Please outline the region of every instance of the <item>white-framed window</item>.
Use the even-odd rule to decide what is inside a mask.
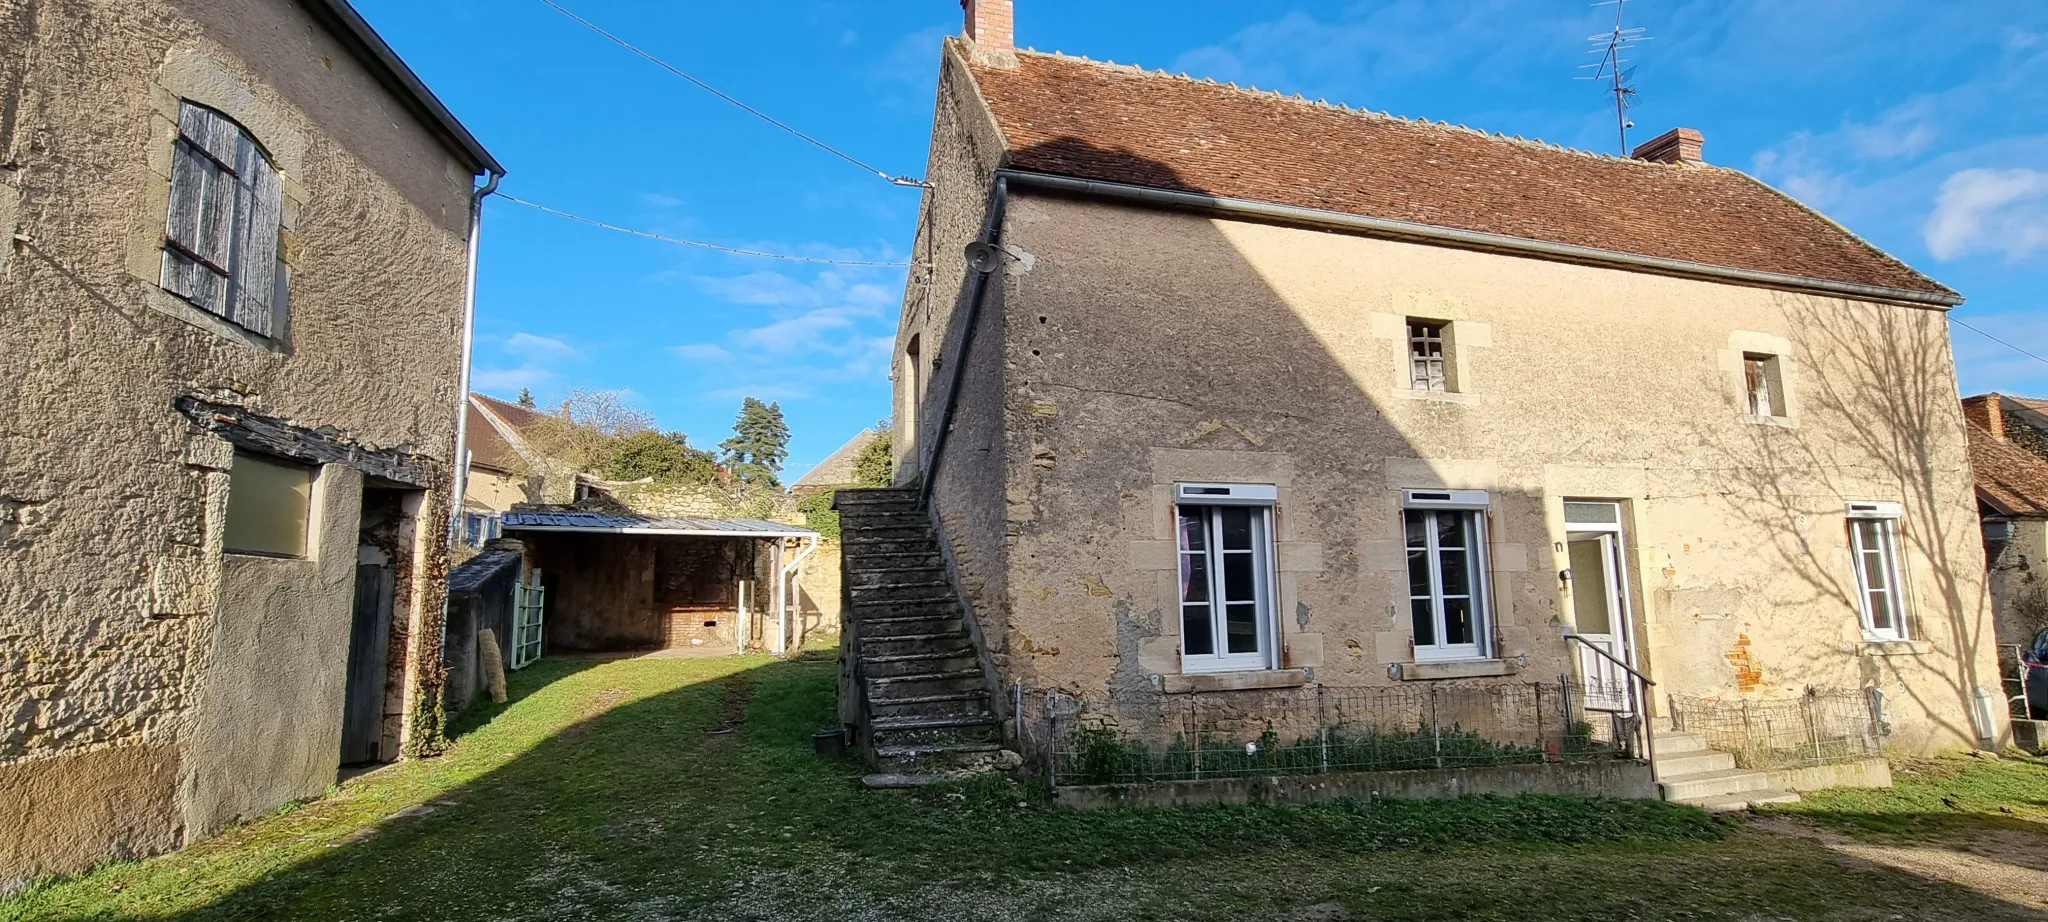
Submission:
[[[1752,418],[1764,420],[1788,416],[1782,380],[1781,361],[1778,356],[1758,353],[1745,353],[1743,358],[1746,410]]]
[[[1486,493],[1474,491],[1408,491],[1402,513],[1408,564],[1410,609],[1416,661],[1480,659],[1489,655],[1489,624],[1485,511],[1491,501]]]
[[[1441,322],[1409,318],[1408,322],[1412,388],[1417,391],[1436,393],[1446,393],[1452,390],[1449,372],[1447,346],[1449,324]]]
[[[1183,672],[1273,669],[1277,639],[1273,614],[1276,581],[1272,545],[1272,516],[1277,490],[1269,485],[1179,484],[1176,506]]]
[[[180,105],[179,136],[173,152],[170,190],[159,284],[163,289],[198,308],[266,338],[280,330],[287,285],[280,244],[283,215],[283,184],[266,151],[239,125],[218,111],[185,101]]]
[[[1858,607],[1865,636],[1879,640],[1903,640],[1908,638],[1906,623],[1907,617],[1897,549],[1897,524],[1903,513],[1902,504],[1886,502],[1850,503],[1847,514],[1851,548],[1858,593]]]

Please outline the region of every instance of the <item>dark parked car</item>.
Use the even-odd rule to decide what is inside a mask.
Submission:
[[[2027,704],[2028,718],[2038,720],[2048,720],[2048,629],[2044,629],[2035,635],[2031,642],[2020,651],[2020,659],[2024,676],[2024,693]]]

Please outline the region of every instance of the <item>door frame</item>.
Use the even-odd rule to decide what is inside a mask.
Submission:
[[[1595,540],[1602,544],[1606,594],[1610,604],[1610,633],[1619,649],[1617,657],[1631,669],[1642,670],[1638,647],[1627,553],[1628,548],[1625,524],[1626,504],[1616,500],[1567,498],[1563,503],[1611,506],[1615,511],[1612,523],[1568,522],[1564,524],[1566,560],[1570,562],[1569,549],[1574,541]],[[1566,595],[1571,599],[1574,634],[1580,631],[1576,607],[1577,573],[1572,571],[1570,589]],[[1586,706],[1590,709],[1629,714],[1634,711],[1624,702],[1620,708],[1595,707],[1589,691]],[[1589,678],[1585,673],[1585,658],[1594,654],[1579,650],[1577,661],[1582,682]],[[1630,681],[1624,673],[1621,681]]]

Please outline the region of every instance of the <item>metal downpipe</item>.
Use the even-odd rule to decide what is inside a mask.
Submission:
[[[985,300],[990,277],[1000,265],[986,269],[975,269],[960,345],[953,359],[948,387],[937,427],[932,436],[932,448],[921,467],[918,508],[928,508],[954,415],[982,306]],[[1008,192],[1008,175],[999,171],[993,180],[983,228],[976,243],[992,247],[998,244]]]

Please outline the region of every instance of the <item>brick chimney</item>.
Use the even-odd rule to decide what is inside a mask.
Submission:
[[[1015,53],[1014,18],[1014,0],[961,0],[965,13],[965,35],[978,51],[998,54]]]
[[[1702,150],[1704,141],[1703,136],[1699,131],[1682,127],[1673,129],[1635,148],[1632,158],[1655,162],[1679,164],[1703,164]]]
[[[2007,437],[2002,405],[2002,396],[1996,392],[1963,400],[1964,413],[1968,420],[1985,429],[2000,441],[2005,441]]]

